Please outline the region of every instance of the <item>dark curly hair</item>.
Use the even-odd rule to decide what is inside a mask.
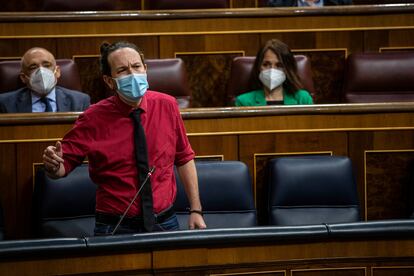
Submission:
[[[142,51],[134,44],[126,41],[119,41],[111,44],[107,42],[102,43],[100,47],[100,54],[101,52],[100,61],[100,68],[103,75],[106,75],[111,76],[111,68],[108,61],[108,56],[113,52],[119,49],[124,48],[130,48],[135,50],[140,56],[143,63],[145,63],[144,59],[144,55]]]

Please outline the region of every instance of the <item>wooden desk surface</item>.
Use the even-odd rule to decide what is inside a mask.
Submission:
[[[106,237],[105,245],[100,247],[86,246],[82,249],[77,248],[59,248],[59,240],[39,241],[21,241],[21,250],[7,256],[8,246],[0,241],[0,245],[3,256],[0,261],[0,275],[16,276],[25,275],[106,275],[213,275],[294,275],[413,275],[414,243],[411,233],[405,233],[404,237],[398,237],[389,230],[391,236],[350,238],[326,237],[316,239],[309,233],[300,239],[295,239],[288,235],[283,238],[272,238],[278,235],[277,228],[272,226],[273,234],[262,234],[264,229],[214,229],[210,236],[205,233],[210,230],[199,230],[201,238],[182,242],[176,241],[177,237],[190,235],[191,231],[182,231],[181,233],[139,234],[135,236],[124,235],[117,244],[117,237]],[[230,235],[228,230],[244,231],[245,238],[232,240],[232,235],[225,241],[217,242],[217,236]],[[164,240],[164,247],[159,241],[159,246],[153,247],[137,240]],[[35,247],[36,243],[42,243],[43,247]],[[174,240],[176,246],[167,246]],[[30,243],[24,248],[24,242]],[[279,227],[283,235],[283,227]],[[296,233],[302,233],[299,228]],[[165,240],[170,236],[170,242]],[[33,254],[28,254],[31,248]],[[121,242],[125,246],[118,246]]]

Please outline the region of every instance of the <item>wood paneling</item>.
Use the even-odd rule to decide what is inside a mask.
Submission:
[[[45,148],[54,143],[48,142],[39,143],[36,142],[32,143],[20,143],[16,145],[17,149],[16,153],[17,167],[17,180],[16,191],[17,195],[16,204],[16,208],[17,216],[19,219],[17,224],[18,226],[16,230],[13,234],[19,237],[30,237],[32,222],[32,218],[31,213],[32,209],[27,207],[32,206],[33,185],[34,167],[34,163],[42,163],[42,155]]]
[[[75,56],[74,60],[78,67],[82,86],[83,92],[87,93],[91,98],[91,102],[95,103],[109,96],[114,94],[105,84],[103,80],[102,75],[100,72],[100,66],[99,57],[95,55],[89,56]]]
[[[348,53],[377,51],[385,47],[414,47],[414,6],[391,7],[385,6],[360,8],[354,5],[346,8],[331,7],[324,9],[309,9],[299,13],[294,9],[270,9],[264,8],[250,9],[202,10],[188,10],[164,12],[148,11],[143,13],[135,11],[98,12],[92,16],[74,12],[52,13],[0,13],[0,59],[15,58],[21,56],[29,47],[38,46],[47,48],[58,58],[75,58],[80,68],[83,90],[91,95],[93,103],[109,95],[104,89],[97,66],[97,60],[88,57],[99,55],[99,46],[104,41],[129,40],[141,47],[147,58],[172,58],[178,56],[184,56],[194,94],[193,107],[229,106],[225,89],[228,80],[229,60],[235,53],[243,53],[247,56],[254,56],[262,43],[271,38],[278,38],[288,44],[293,51],[308,55],[311,60],[316,91],[315,103],[341,103],[342,82],[344,61]],[[234,6],[256,5],[256,1],[249,0],[237,1]]]
[[[370,219],[393,218],[406,218],[410,198],[402,196],[407,186],[408,169],[413,160],[414,142],[414,105],[409,103],[391,104],[358,104],[241,108],[219,108],[185,109],[182,113],[190,141],[197,156],[204,158],[222,158],[226,160],[241,160],[248,165],[256,195],[256,203],[261,224],[266,224],[266,193],[264,169],[269,158],[295,154],[328,154],[349,156],[353,162],[358,186],[362,215]],[[41,161],[42,150],[48,145],[53,144],[71,127],[78,113],[59,113],[51,115],[43,114],[1,114],[0,119],[0,149],[2,153],[1,178],[7,185],[2,186],[2,199],[6,209],[7,233],[12,237],[30,237],[30,207],[32,186],[33,164]],[[365,157],[366,151],[380,151],[370,153]],[[23,219],[15,220],[16,215]],[[382,153],[381,151],[397,151]],[[387,214],[380,210],[388,210]]]
[[[0,271],[9,276],[20,275],[131,275],[258,275],[394,275],[408,275],[412,274],[413,251],[414,245],[412,240],[384,239],[361,241],[352,239],[344,241],[323,241],[319,242],[305,241],[299,242],[292,240],[280,243],[250,242],[237,245],[222,244],[218,245],[212,244],[205,247],[189,244],[172,249],[166,248],[155,248],[148,247],[125,250],[110,249],[90,250],[81,256],[75,256],[69,252],[61,254],[49,255],[40,255],[35,257],[11,256],[0,261]]]
[[[217,53],[191,54],[182,53],[175,55],[179,58],[183,59],[188,73],[189,71],[188,78],[189,84],[192,91],[192,107],[213,107],[226,106],[228,105],[227,100],[226,85],[230,76],[230,70],[232,61],[235,57],[242,56],[243,53]]]
[[[308,56],[311,62],[313,82],[314,81],[315,91],[313,98],[314,102],[319,104],[328,103],[338,103],[342,102],[342,91],[345,61],[346,57],[346,49],[334,49],[328,50],[304,51],[302,52],[299,50],[294,53],[301,54]],[[330,74],[326,74],[326,72],[331,72]]]
[[[56,55],[65,58],[72,58],[75,56],[89,56],[94,55],[99,57],[100,53],[100,46],[103,42],[107,42],[111,43],[117,41],[126,40],[130,42],[135,43],[145,54],[145,58],[159,58],[159,42],[157,36],[127,36],[129,35],[121,36],[116,35],[110,36],[103,36],[95,37],[84,37],[62,38],[57,40],[58,42],[56,50]]]
[[[366,152],[366,160],[365,164],[366,168],[365,174],[366,178],[366,201],[368,220],[385,219],[389,219],[402,216],[408,218],[413,213],[414,193],[412,180],[414,179],[414,151],[384,151],[379,150],[375,151],[370,151]],[[388,185],[393,182],[392,186]]]
[[[90,273],[97,275],[104,275],[108,272],[108,275],[131,275],[132,271],[136,275],[151,275],[147,272],[151,269],[151,252],[144,252],[142,253],[134,253],[126,254],[78,256],[68,255],[63,257],[55,256],[49,256],[46,258],[39,258],[33,259],[27,258],[26,261],[15,261],[11,260],[7,262],[0,262],[0,274],[13,276],[24,275],[60,275],[64,274],[69,275],[86,275]]]
[[[291,275],[294,276],[365,276],[366,272],[365,268],[356,268],[351,267],[347,268],[333,269],[325,268],[315,269],[301,270],[292,270]]]
[[[353,132],[349,134],[349,155],[352,159],[356,174],[360,199],[362,215],[367,219],[389,218],[397,216],[401,218],[408,218],[408,206],[410,201],[408,197],[401,195],[402,191],[408,187],[407,178],[412,169],[408,171],[403,171],[403,167],[408,168],[412,165],[412,155],[411,151],[414,147],[414,141],[410,136],[414,133],[411,131],[393,131],[360,132]],[[395,183],[395,190],[391,191],[389,188],[390,183]],[[401,201],[394,201],[390,198],[403,200]],[[389,197],[386,201],[384,197]],[[398,160],[398,166],[396,166]]]
[[[414,35],[414,30],[408,29],[404,30],[390,30],[389,32],[387,44],[401,47],[410,47],[414,46],[410,38]]]
[[[49,50],[53,53],[57,52],[56,51],[56,40],[53,39],[43,38],[32,39],[0,39],[0,57],[4,58],[5,57],[21,57],[29,49],[36,46],[45,48]]]
[[[222,155],[225,160],[238,160],[238,135],[220,135],[214,136],[198,135],[196,136],[189,136],[189,139],[192,146],[196,153],[196,156],[209,156],[216,155],[214,156]]]
[[[17,221],[18,216],[17,215],[16,205],[17,201],[16,186],[17,188],[17,177],[16,170],[17,166],[16,159],[16,144],[0,144],[0,197],[4,220],[4,225],[9,226],[4,228],[6,231],[5,236],[13,236],[17,229],[16,228],[18,224]]]
[[[414,267],[412,266],[395,266],[393,267],[374,267],[373,266],[371,275],[374,276],[410,276],[414,274]]]
[[[160,44],[164,46],[160,48],[160,58],[174,57],[178,53],[201,53],[199,54],[214,52],[243,52],[247,55],[255,55],[260,45],[259,36],[258,34],[233,34],[205,34],[199,35],[195,34],[189,35],[166,35],[160,37]]]

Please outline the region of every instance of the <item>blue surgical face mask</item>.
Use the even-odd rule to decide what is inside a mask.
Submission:
[[[145,73],[139,74],[135,73],[113,79],[116,81],[117,87],[117,91],[119,92],[120,96],[127,100],[131,102],[138,102],[140,98],[144,96],[149,86],[147,80],[147,76]]]

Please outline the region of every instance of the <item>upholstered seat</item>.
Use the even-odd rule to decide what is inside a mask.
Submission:
[[[229,228],[252,227],[257,225],[256,211],[253,197],[251,180],[247,166],[243,163],[238,161],[197,161],[196,165],[198,177],[199,191],[204,214],[204,218],[208,228]],[[175,207],[180,226],[180,229],[188,229],[188,212],[189,204],[182,184],[177,176],[178,192]]]
[[[267,184],[269,189],[269,204],[268,208],[270,225],[302,225],[328,223],[342,223],[359,221],[360,220],[357,190],[350,159],[346,157],[334,156],[306,156],[302,157],[284,157],[272,159],[268,164]]]
[[[165,93],[175,97],[176,98],[180,108],[185,108],[190,107],[191,95],[191,90],[190,90],[187,78],[187,74],[184,63],[182,59],[176,58],[171,59],[146,59],[145,62],[147,65],[147,73],[149,85],[149,89],[152,90]]]
[[[21,60],[14,60],[12,61],[4,61],[0,62],[0,75],[2,76],[0,79],[0,93],[2,93],[10,91],[15,90],[24,86],[19,77],[21,69]],[[57,59],[56,62],[59,66],[61,71],[61,76],[58,80],[58,85],[69,89],[81,91],[81,84],[79,72],[76,64],[73,60],[69,59]]]
[[[229,0],[199,0],[195,1],[183,0],[151,0],[147,2],[148,4],[148,9],[152,10],[173,9],[199,9],[220,8],[229,8]]]
[[[345,102],[352,103],[375,102],[399,102],[414,101],[414,52],[391,52],[389,53],[359,53],[349,55],[347,59],[345,73],[344,81],[343,98]]]
[[[95,217],[95,204],[96,186],[89,177],[88,165],[84,164],[78,167],[67,176],[59,179],[52,179],[48,177],[43,168],[38,169],[35,178],[35,186],[33,200],[33,215],[36,233],[41,237],[86,237],[94,235]],[[200,193],[203,206],[204,216],[209,228],[228,228],[256,226],[256,212],[253,198],[251,181],[247,166],[243,162],[234,161],[210,162],[196,162],[198,174]],[[175,206],[181,229],[187,229],[188,209],[188,201],[181,182],[177,176],[178,193]]]
[[[251,56],[247,56],[243,57],[236,57],[232,62],[231,68],[231,72],[227,87],[227,92],[229,102],[233,102],[235,97],[243,93],[251,91],[250,79],[255,57]],[[304,55],[294,55],[295,59],[297,63],[298,73],[304,87],[313,96],[315,92],[310,61],[308,57]]]
[[[54,237],[85,237],[94,235],[95,217],[95,204],[96,186],[89,177],[88,166],[86,163],[74,169],[67,177],[56,179],[52,179],[47,176],[43,168],[38,170],[35,177],[35,184],[33,200],[33,213],[35,228],[38,236],[51,238]]]

